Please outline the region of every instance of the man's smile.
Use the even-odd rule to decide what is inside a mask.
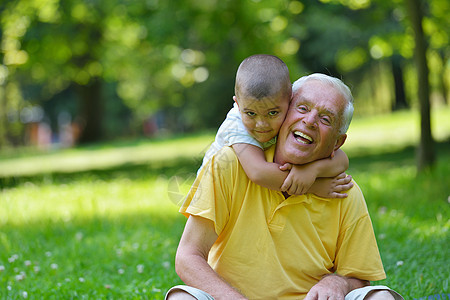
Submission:
[[[294,138],[299,142],[303,144],[311,144],[313,142],[313,138],[306,134],[300,131],[297,130],[293,132]]]

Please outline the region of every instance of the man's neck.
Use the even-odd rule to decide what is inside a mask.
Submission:
[[[273,162],[279,164],[280,166],[286,164],[286,163],[290,163],[293,164],[282,154],[285,154],[281,151],[278,150],[281,150],[277,147],[279,147],[279,143],[278,142],[275,146],[274,154],[273,158]]]

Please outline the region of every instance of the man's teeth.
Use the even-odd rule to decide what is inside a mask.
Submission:
[[[302,143],[307,144],[308,144],[312,143],[313,139],[309,136],[299,131],[295,131],[294,134],[297,140]]]

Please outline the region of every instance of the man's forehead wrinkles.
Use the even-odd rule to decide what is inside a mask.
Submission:
[[[321,112],[331,115],[335,116],[336,114],[336,113],[329,109],[328,106],[324,105],[321,105],[314,101],[312,101],[304,97],[299,97],[298,101],[296,103],[297,107],[299,105],[305,104],[316,108]]]

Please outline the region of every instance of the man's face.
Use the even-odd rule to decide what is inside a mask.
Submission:
[[[328,157],[343,144],[346,138],[345,134],[339,134],[339,130],[343,117],[343,113],[346,102],[343,96],[335,88],[328,84],[317,80],[309,80],[294,94],[288,113],[284,122],[280,129],[275,157],[277,162],[282,163],[304,164],[309,162]]]

